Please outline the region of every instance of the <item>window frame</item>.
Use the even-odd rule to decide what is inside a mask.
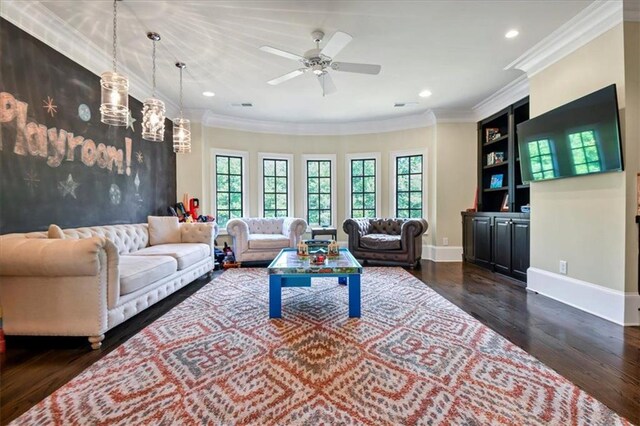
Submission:
[[[599,137],[599,133],[595,126],[584,126],[577,129],[573,129],[567,132],[566,136],[568,143],[569,156],[570,158],[573,175],[579,176],[602,172],[603,168],[603,154],[601,150],[601,146],[598,142]],[[580,137],[581,145],[580,149],[583,151],[586,161],[586,152],[584,142],[581,135],[586,132],[592,132],[595,141],[594,145],[598,155],[598,164],[601,170],[597,171],[589,171],[589,164],[593,164],[594,162],[585,161],[584,163],[578,164],[587,166],[587,172],[578,174],[576,170],[576,165],[573,153],[575,149],[571,147],[571,142],[570,137],[577,133]]]
[[[397,217],[397,188],[396,184],[397,162],[398,157],[414,156],[421,155],[422,159],[422,218],[428,220],[427,192],[428,188],[427,164],[428,158],[428,153],[427,149],[415,149],[411,150],[393,151],[389,153],[389,217]]]
[[[294,164],[294,155],[281,153],[270,153],[258,152],[259,171],[260,171],[258,178],[259,206],[259,216],[264,218],[264,160],[286,160],[288,165],[287,178],[287,202],[288,210],[287,215],[290,217],[295,217],[294,194],[294,188],[293,179],[295,171]]]
[[[527,157],[529,162],[528,166],[530,170],[532,177],[534,173],[542,173],[542,179],[532,179],[531,183],[532,182],[545,181],[543,180],[553,179],[558,177],[559,171],[558,165],[556,159],[557,158],[556,151],[556,147],[555,142],[552,136],[548,135],[543,135],[531,140],[526,140],[527,153]],[[533,172],[533,167],[532,158],[536,157],[540,159],[540,163],[542,166],[542,157],[547,155],[551,157],[553,177],[549,178],[544,177],[545,170],[543,169],[539,172]],[[535,142],[538,148],[538,152],[540,152],[540,141],[547,141],[549,145],[549,154],[539,154],[533,157],[531,155],[529,151],[529,143]]]
[[[304,219],[308,222],[308,165],[307,161],[331,161],[331,222],[328,227],[337,228],[337,179],[336,166],[337,158],[336,154],[303,154],[301,157],[301,182],[303,182],[303,205]],[[313,225],[309,223],[308,224],[308,228],[315,227],[321,225]]]
[[[376,191],[375,195],[376,201],[376,207],[375,211],[376,217],[381,217],[381,168],[381,152],[369,152],[367,153],[358,153],[346,154],[345,159],[345,175],[348,179],[345,179],[345,218],[349,218],[353,217],[352,212],[352,183],[353,178],[351,174],[352,170],[351,168],[352,160],[375,160],[375,177]]]
[[[241,157],[242,175],[242,217],[246,217],[249,211],[250,211],[249,198],[247,191],[247,183],[250,179],[249,160],[249,152],[243,151],[220,149],[211,149],[211,180],[212,190],[211,211],[221,229],[226,229],[226,223],[223,227],[218,220],[217,209],[217,156],[236,157]]]

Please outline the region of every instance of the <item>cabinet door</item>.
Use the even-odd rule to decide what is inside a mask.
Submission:
[[[491,227],[492,217],[476,217],[473,219],[474,229],[474,251],[476,263],[482,266],[490,267],[491,263],[492,253],[491,246],[492,242]]]
[[[519,280],[526,282],[527,276],[527,272],[530,262],[530,244],[529,240],[530,234],[530,220],[514,219],[512,225],[512,275]]]
[[[464,260],[470,262],[475,262],[474,232],[473,221],[474,217],[466,214],[463,218],[463,250]]]
[[[495,269],[498,272],[510,275],[512,263],[511,259],[512,253],[512,220],[507,218],[496,218],[494,226],[494,249],[493,258]]]

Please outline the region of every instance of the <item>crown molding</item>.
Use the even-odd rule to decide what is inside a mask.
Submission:
[[[436,109],[433,110],[433,112],[437,123],[466,123],[479,121],[475,117],[474,112],[471,110]]]
[[[624,21],[640,22],[640,2],[636,0],[623,0],[623,17]]]
[[[472,108],[473,112],[474,121],[479,121],[490,116],[499,111],[529,95],[529,81],[527,75],[523,74],[496,92],[477,104]]]
[[[508,65],[504,69],[518,69],[524,71],[530,77],[536,74],[589,42],[622,22],[623,18],[623,8],[622,0],[596,0],[575,16]]]
[[[422,113],[386,119],[336,123],[310,123],[280,122],[259,120],[216,114],[208,110],[202,115],[201,123],[205,126],[261,133],[285,134],[290,135],[348,135],[381,133],[406,130],[433,126],[436,122],[436,117],[431,110]]]
[[[33,0],[1,0],[0,16],[90,71],[99,76],[103,71],[112,69],[112,57],[100,49],[96,44],[53,13],[40,2]],[[152,91],[151,83],[136,75],[123,65],[119,63],[119,71],[128,77],[130,86],[129,94],[142,102],[147,98]],[[165,103],[167,110],[167,116],[176,116],[179,110],[178,105],[160,92],[156,91],[158,95]]]

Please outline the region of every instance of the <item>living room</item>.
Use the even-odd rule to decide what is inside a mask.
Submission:
[[[3,332],[0,424],[160,423],[263,424],[640,424],[640,311],[638,238],[640,155],[640,0],[388,2],[207,1],[191,2],[4,0],[0,6],[1,77],[0,328]],[[613,158],[582,176],[537,175],[521,165],[526,132],[551,114],[570,108],[605,90],[615,132],[608,139]],[[317,240],[336,240],[339,250],[331,245],[309,255]],[[234,251],[218,258],[213,248]]]

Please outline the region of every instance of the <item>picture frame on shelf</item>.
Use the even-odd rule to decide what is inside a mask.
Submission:
[[[485,136],[486,142],[490,142],[500,137],[501,137],[500,129],[498,128],[486,128],[485,131]]]
[[[494,161],[496,164],[501,163],[505,160],[505,153],[502,151],[498,151],[494,152]]]
[[[510,194],[506,193],[503,198],[503,199],[500,210],[502,212],[509,212],[509,208],[508,204],[509,200],[509,195]]]
[[[502,174],[495,174],[491,176],[490,187],[491,188],[493,189],[497,188],[501,188],[503,185],[503,181],[504,175]]]

